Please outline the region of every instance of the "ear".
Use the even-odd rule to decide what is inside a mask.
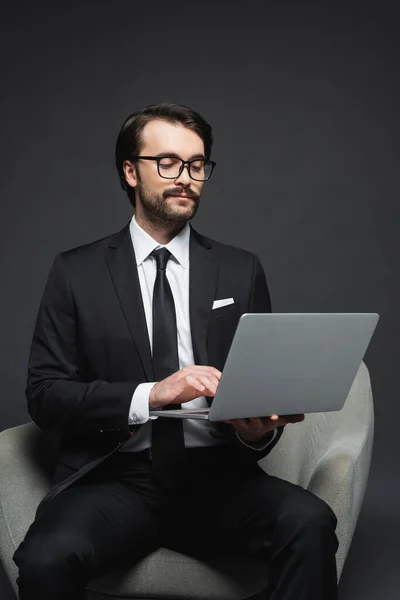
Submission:
[[[136,187],[138,183],[136,168],[136,166],[131,162],[127,160],[123,162],[123,169],[126,181],[132,187]]]

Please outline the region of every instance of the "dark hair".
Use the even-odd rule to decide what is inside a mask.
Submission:
[[[115,160],[121,186],[126,192],[133,207],[135,207],[135,188],[131,187],[126,181],[123,169],[123,164],[126,159],[135,162],[132,157],[136,154],[140,154],[143,140],[141,134],[144,127],[149,121],[157,119],[168,121],[173,124],[179,123],[197,133],[203,141],[206,161],[210,159],[211,151],[213,140],[211,127],[199,114],[188,107],[183,105],[167,103],[160,103],[147,106],[139,112],[130,114],[126,119],[122,126],[117,139],[115,151]]]

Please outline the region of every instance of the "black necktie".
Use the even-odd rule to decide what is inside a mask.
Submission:
[[[167,248],[162,248],[151,253],[157,260],[157,272],[153,294],[153,366],[155,379],[159,381],[179,370],[176,315],[173,295],[166,276],[166,265],[171,254]],[[160,417],[152,421],[152,457],[154,478],[166,489],[172,489],[182,471],[185,448],[182,419],[176,418]],[[165,406],[163,410],[181,408],[181,404],[170,404]]]

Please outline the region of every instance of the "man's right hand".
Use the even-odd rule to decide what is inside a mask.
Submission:
[[[172,404],[181,404],[202,396],[207,396],[214,397],[222,374],[218,369],[210,366],[196,365],[190,365],[183,368],[164,379],[156,383],[151,390],[149,398],[149,409],[152,410],[162,409],[165,405]]]

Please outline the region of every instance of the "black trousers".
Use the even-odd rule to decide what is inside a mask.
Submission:
[[[76,600],[85,598],[84,589],[91,579],[117,566],[132,564],[161,546],[184,552],[205,559],[219,556],[255,555],[264,558],[270,574],[269,600],[337,600],[337,576],[335,556],[338,544],[335,532],[337,518],[326,503],[302,488],[267,474],[257,465],[243,465],[232,456],[232,449],[227,447],[188,449],[185,477],[173,493],[163,495],[151,479],[151,464],[146,451],[136,456],[134,465],[130,453],[117,452],[90,473],[38,509],[35,519],[12,558],[19,568],[18,584],[20,600]]]

